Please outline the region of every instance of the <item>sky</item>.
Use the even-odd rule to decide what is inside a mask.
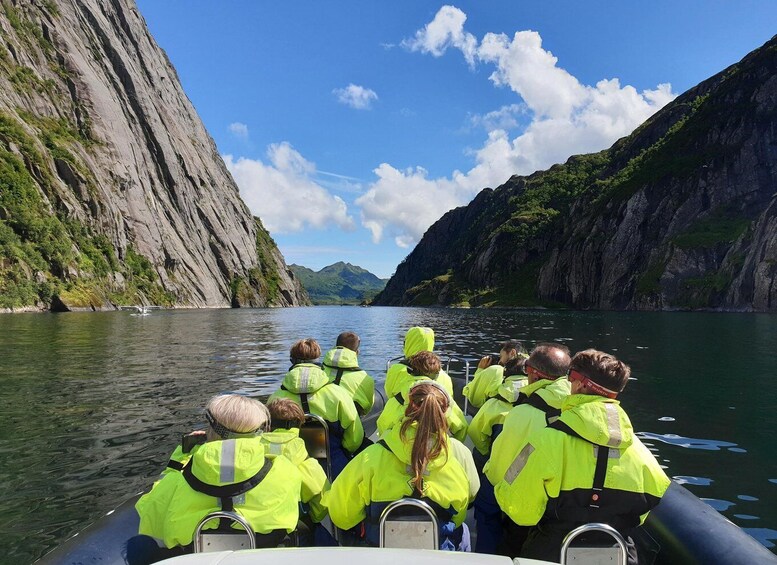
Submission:
[[[167,52],[191,101],[214,139],[250,210],[262,219],[288,262],[318,270],[337,261],[351,262],[385,278],[390,276],[430,226],[450,209],[468,204],[482,188],[499,186],[515,174],[526,175],[578,154],[601,150],[628,133],[679,94],[735,62],[777,33],[777,3],[773,1],[673,0],[636,1],[470,0],[449,4],[419,0],[386,1],[138,0],[139,8],[158,44]]]

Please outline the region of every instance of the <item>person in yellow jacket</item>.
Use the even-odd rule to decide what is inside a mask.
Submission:
[[[340,386],[351,395],[359,411],[363,416],[371,411],[374,400],[374,379],[365,371],[359,367],[358,356],[360,345],[360,339],[358,335],[350,331],[339,334],[336,343],[336,347],[325,354],[322,365],[324,370],[331,382]]]
[[[629,563],[636,563],[636,553],[630,534],[659,502],[671,482],[652,454],[635,435],[630,421],[616,398],[626,385],[630,375],[630,368],[612,355],[591,349],[576,353],[571,362],[569,376],[573,393],[564,400],[560,418],[545,428],[535,431],[511,463],[495,489],[496,498],[501,508],[516,524],[532,527],[520,553],[522,557],[557,561],[564,536],[575,527],[591,522],[606,523],[618,530],[625,538],[629,547]]]
[[[565,376],[568,372],[570,360],[569,351],[564,345],[544,343],[535,347],[522,367],[527,376],[527,383],[519,389],[514,405],[504,418],[501,428],[494,438],[488,460],[481,469],[486,477],[475,504],[475,515],[478,527],[477,551],[485,553],[498,553],[517,554],[528,532],[526,528],[518,527],[509,520],[502,520],[502,515],[494,495],[494,487],[502,478],[507,468],[528,439],[529,432],[545,427],[549,419],[557,418],[564,398],[569,394],[570,386]],[[485,457],[476,451],[476,461],[480,463]],[[481,425],[473,420],[477,430]]]
[[[380,442],[369,447],[357,455],[334,482],[324,499],[333,523],[342,530],[349,530],[364,522],[356,541],[370,545],[378,545],[378,520],[383,509],[391,502],[407,497],[424,499],[434,508],[440,520],[442,547],[454,549],[458,544],[458,533],[465,518],[471,490],[465,469],[451,452],[450,442],[455,441],[448,437],[445,414],[452,400],[438,383],[422,381],[413,385],[409,393],[405,419],[402,424],[391,429]]]
[[[328,422],[332,476],[332,480],[342,470],[351,456],[361,445],[364,438],[363,427],[353,400],[349,394],[338,385],[329,382],[329,378],[315,361],[321,354],[321,349],[315,340],[308,338],[294,343],[290,351],[291,368],[282,381],[281,388],[270,396],[268,402],[281,398],[291,399],[302,407],[304,412],[320,416]]]
[[[479,362],[472,381],[464,387],[463,394],[475,408],[480,408],[489,399],[498,395],[498,391],[504,380],[504,370],[507,363],[515,359],[527,359],[528,355],[520,341],[510,340],[503,343],[501,347],[498,360],[490,356],[483,356]]]
[[[257,545],[261,547],[278,546],[297,527],[301,486],[301,476],[296,466],[284,457],[268,458],[261,434],[269,424],[269,414],[266,407],[256,400],[234,394],[215,397],[208,402],[205,414],[208,424],[205,443],[194,448],[182,469],[168,472],[135,504],[139,517],[139,535],[128,542],[127,555],[129,564],[151,563],[189,550],[197,524],[208,514],[220,510],[234,510],[247,520],[257,537]],[[205,525],[206,529],[217,527],[218,520]]]
[[[411,387],[418,382],[431,380],[438,383],[452,399],[452,395],[448,390],[436,377],[441,373],[441,365],[439,357],[430,351],[423,350],[418,352],[407,360],[407,373],[412,380],[406,381],[402,390],[388,399],[384,408],[376,423],[378,433],[381,437],[391,428],[402,422],[407,405],[407,395]],[[456,439],[463,442],[466,437],[468,424],[464,413],[456,403],[452,402],[445,414],[450,432]]]
[[[407,392],[411,384],[421,378],[410,371],[409,359],[414,355],[422,351],[433,352],[435,343],[434,331],[427,327],[412,327],[407,332],[404,339],[403,353],[404,357],[401,361],[390,366],[387,372],[384,386],[387,400],[401,393]],[[452,398],[454,397],[453,383],[449,375],[444,371],[440,370],[433,378],[441,384]]]

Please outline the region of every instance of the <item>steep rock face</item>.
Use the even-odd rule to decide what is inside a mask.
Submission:
[[[567,163],[527,177],[514,177],[494,191],[487,189],[467,207],[450,212],[430,229],[375,302],[390,304],[487,304],[533,306],[544,305],[607,309],[684,309],[777,310],[777,109],[777,39],[772,40],[737,64],[688,91],[606,152],[570,158]]]
[[[178,77],[163,51],[156,45],[132,0],[2,0],[0,19],[0,148],[6,183],[0,186],[0,295],[5,291],[5,306],[25,306],[36,293],[38,301],[95,308],[115,302],[161,302],[169,305],[198,307],[288,305],[307,304],[307,298],[272,241],[246,207],[213,142],[182,89]],[[45,227],[43,231],[34,229],[36,221]]]

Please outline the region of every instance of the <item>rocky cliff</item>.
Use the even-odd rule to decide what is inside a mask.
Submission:
[[[374,304],[549,306],[600,309],[708,309],[777,311],[777,37],[739,62],[683,94],[610,149],[596,154],[571,157],[566,163],[527,177],[514,177],[496,189],[485,189],[468,206],[450,211],[429,229],[412,253],[405,259]]]
[[[308,303],[306,295],[258,219],[252,217],[213,142],[185,94],[171,62],[154,41],[132,0],[0,0],[0,308],[49,307],[56,309],[103,308],[118,304],[148,303],[193,307],[292,305]]]

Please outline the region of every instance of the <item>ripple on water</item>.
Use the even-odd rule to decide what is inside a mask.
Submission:
[[[745,532],[757,540],[767,548],[772,548],[776,545],[770,540],[777,540],[777,530],[766,528],[742,528]]]
[[[747,450],[742,448],[734,447],[730,448],[728,448],[728,451],[739,453],[747,453]]]
[[[676,418],[668,416],[663,416],[665,417],[658,418],[658,421],[667,422],[674,422]]]
[[[757,501],[760,500],[756,497],[755,497],[748,495],[739,495],[736,497],[740,500],[747,501]]]
[[[680,475],[678,476],[674,476],[673,479],[676,483],[681,484],[688,484],[698,486],[709,486],[713,481],[712,479],[703,477],[685,476]]]
[[[756,516],[745,514],[734,514],[734,517],[739,519],[746,520],[758,520],[759,518],[760,517]]]
[[[691,449],[710,450],[720,450],[723,448],[737,447],[736,443],[727,442],[719,440],[698,438],[691,438],[685,437],[675,434],[658,434],[650,432],[638,432],[636,435],[642,439],[652,439],[672,445]]]
[[[729,501],[717,499],[709,498],[701,498],[702,501],[710,506],[719,512],[723,512],[727,510],[731,507],[735,505],[736,503]]]

